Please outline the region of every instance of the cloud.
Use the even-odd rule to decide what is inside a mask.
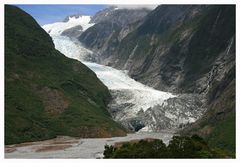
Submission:
[[[137,9],[146,8],[151,10],[155,9],[158,5],[151,4],[147,5],[130,5],[126,4],[128,5],[120,4],[122,5],[113,5],[116,6],[120,9]]]

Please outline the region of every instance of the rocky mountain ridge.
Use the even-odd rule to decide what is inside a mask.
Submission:
[[[98,59],[98,63],[110,66],[127,71],[130,76],[138,81],[155,88],[164,91],[168,91],[176,93],[193,93],[202,97],[203,104],[208,108],[202,119],[194,125],[186,129],[187,133],[192,132],[197,133],[210,139],[217,138],[213,144],[227,144],[228,142],[216,134],[221,130],[218,126],[223,123],[230,123],[235,127],[235,43],[235,5],[160,5],[140,20],[130,24],[126,24],[121,28],[118,26],[108,26],[110,24],[98,22],[79,36],[79,41],[96,53]],[[230,126],[225,128],[228,132],[228,141],[235,142],[235,128]],[[218,145],[222,147],[225,145]]]

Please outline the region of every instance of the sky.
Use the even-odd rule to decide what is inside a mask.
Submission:
[[[41,5],[37,5],[30,4],[26,5],[16,5],[32,16],[41,26],[45,24],[48,24],[56,22],[63,21],[66,16],[77,14],[92,16],[97,12],[101,10],[110,6],[111,5],[102,5],[98,4],[88,5],[59,5],[55,4],[49,5],[51,4]],[[114,5],[120,8],[133,9],[140,8],[144,8],[153,9],[158,6],[156,5]]]
[[[87,15],[92,16],[97,12],[102,9],[107,7],[107,5],[15,5],[22,9],[29,14],[41,25],[57,22],[61,21],[67,16],[75,14]]]

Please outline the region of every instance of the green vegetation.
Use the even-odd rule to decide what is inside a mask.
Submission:
[[[236,143],[236,117],[235,106],[236,108],[235,101],[236,101],[235,94],[236,87],[235,78],[235,67],[233,67],[221,82],[215,82],[210,94],[209,98],[211,102],[210,104],[210,108],[207,114],[207,120],[203,126],[207,125],[212,127],[211,132],[206,137],[206,139],[211,146],[217,148],[219,148],[230,151],[230,152],[235,153]]]
[[[156,140],[158,139],[150,140],[140,140],[139,142],[135,143],[127,142],[129,143],[124,143],[119,147],[117,147],[105,145],[104,158],[214,158],[229,157],[229,155],[223,151],[211,149],[205,141],[200,137],[196,135],[191,136],[193,137],[175,136],[173,137],[168,146],[165,145],[162,140]]]
[[[184,129],[183,134],[198,134],[205,138],[210,147],[218,150],[220,149],[228,153],[233,157],[235,157],[236,149],[236,129],[235,96],[235,68],[234,66],[225,77],[222,81],[213,83],[213,86],[210,91],[208,99],[210,103],[209,108],[202,118],[198,121],[191,127]]]
[[[224,149],[224,150],[229,152],[230,153],[234,156],[235,154],[235,147],[236,143],[235,138],[235,117],[235,113],[231,113],[227,115],[227,116],[224,120],[220,122],[214,127],[212,132],[206,137],[206,141],[210,144],[209,145],[217,149]]]
[[[37,23],[31,16],[16,7],[7,5],[5,8],[5,144],[9,144],[40,140],[52,138],[58,135],[64,135],[84,137],[104,137],[125,135],[124,129],[112,120],[106,109],[106,105],[110,95],[107,88],[99,81],[94,73],[83,64],[75,60],[67,58],[58,51],[54,49],[54,45],[50,37]]]

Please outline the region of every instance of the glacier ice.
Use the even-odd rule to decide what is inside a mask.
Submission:
[[[42,28],[52,36],[57,35],[57,36],[61,34],[64,30],[80,25],[82,26],[84,32],[87,28],[88,28],[94,25],[93,23],[89,23],[91,19],[91,17],[89,16],[81,16],[77,18],[75,17],[69,17],[69,20],[66,22],[58,22],[50,24],[43,25]]]
[[[129,77],[125,71],[115,69],[111,67],[98,64],[88,61],[94,61],[95,54],[91,51],[83,47],[77,40],[66,36],[62,36],[61,32],[71,27],[78,25],[83,26],[83,30],[85,30],[94,24],[89,24],[90,18],[88,17],[81,17],[77,19],[73,18],[66,22],[61,22],[45,25],[43,27],[50,35],[54,41],[55,47],[58,50],[66,56],[80,61],[96,73],[97,77],[108,87],[113,98],[109,104],[109,111],[115,120],[119,122],[127,128],[131,130],[150,131],[160,131],[166,129],[175,129],[193,122],[197,120],[202,114],[205,109],[202,106],[201,100],[196,96],[191,94],[187,95],[175,95],[171,93],[157,90],[142,84]]]

